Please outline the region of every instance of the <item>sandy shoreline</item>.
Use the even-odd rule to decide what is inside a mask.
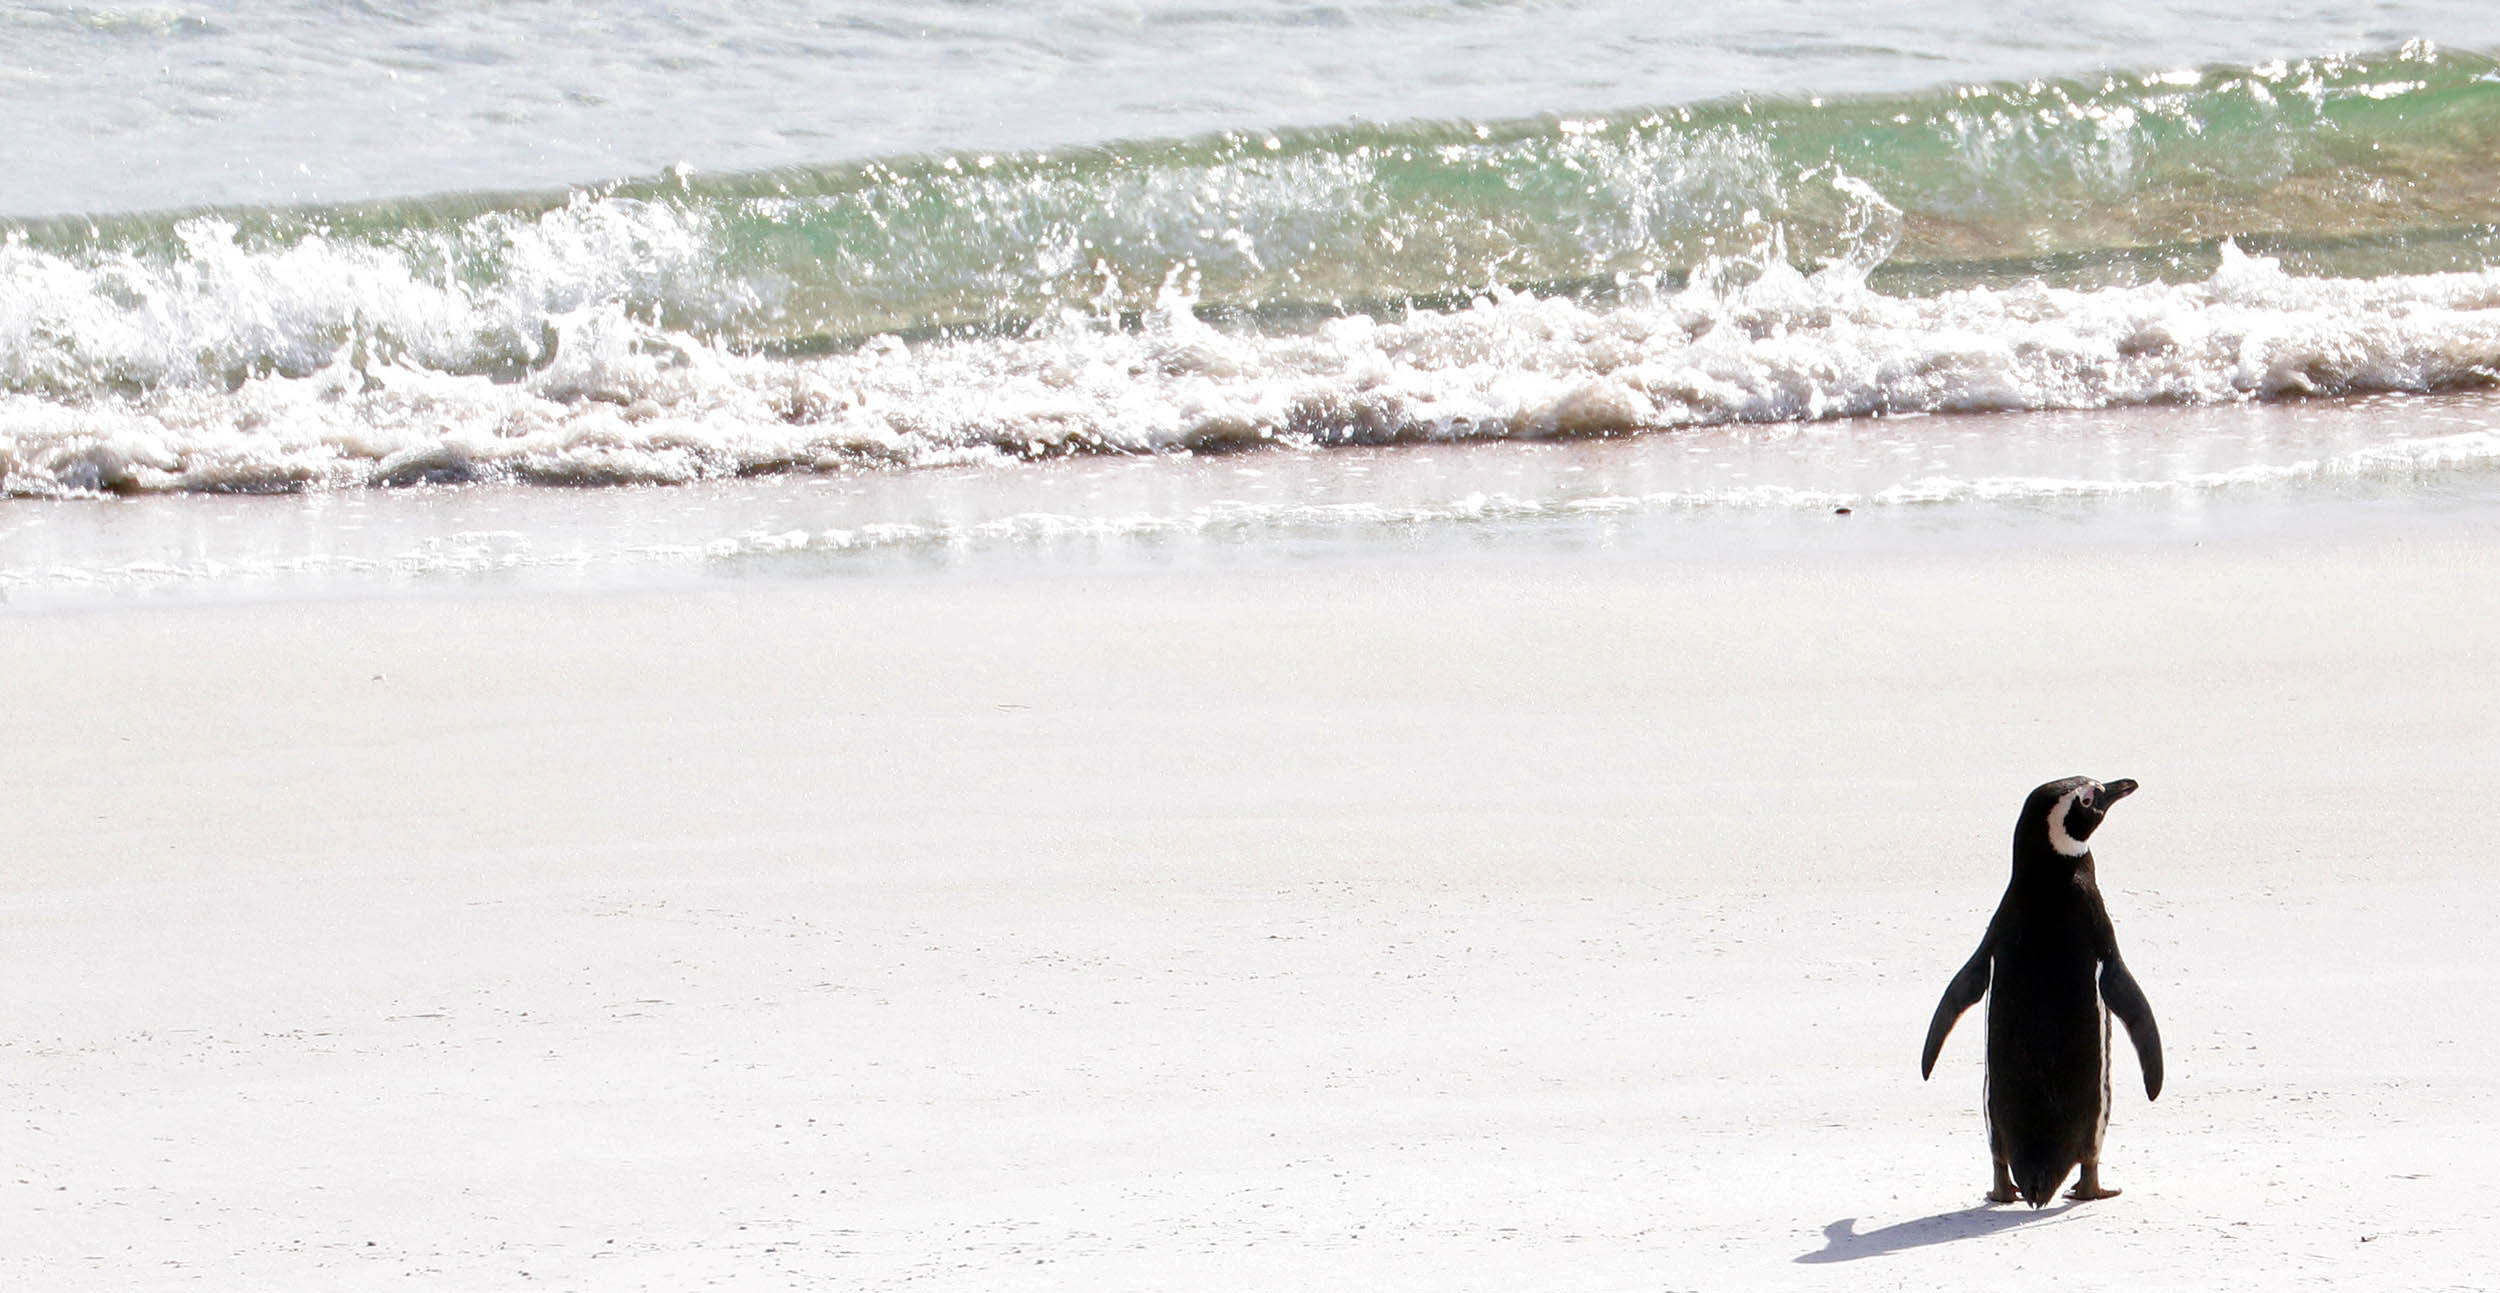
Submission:
[[[2489,1021],[2487,787],[2500,750],[2500,541],[2481,523],[2311,543],[1733,561],[1448,558],[1110,578],[733,580],[656,591],[294,602],[12,616],[0,949],[6,1283],[31,1288],[887,1287],[1917,1288],[2059,1278],[2079,1287],[2470,1287],[2487,1283],[2500,1225],[2500,1038]],[[1977,1032],[1957,1033],[1932,1084],[1915,1071],[1924,1017],[1996,900],[2013,809],[2031,783],[2076,771],[2144,782],[2098,842],[2114,918],[2169,1041],[2170,1088],[2147,1106],[2123,1055],[2107,1170],[2122,1199],[2040,1215],[1984,1209]]]

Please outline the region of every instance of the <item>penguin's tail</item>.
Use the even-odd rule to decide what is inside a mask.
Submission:
[[[2031,1162],[2013,1164],[2011,1174],[2023,1199],[2036,1210],[2051,1201],[2075,1163],[2050,1160],[2035,1160]]]

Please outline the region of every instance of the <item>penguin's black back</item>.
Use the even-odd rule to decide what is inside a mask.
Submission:
[[[1993,957],[1987,1025],[1987,1105],[1991,1129],[2019,1190],[2033,1203],[2045,1202],[2076,1164],[2096,1157],[2108,1104],[2107,1023],[2097,983],[2106,917],[2088,854],[2069,858],[2050,849],[2046,840],[2017,837],[2015,872],[1990,933]]]
[[[1991,1200],[2010,1201],[2008,1185],[2036,1207],[2044,1203],[2079,1163],[2088,1169],[2079,1189],[2093,1199],[2114,1194],[2097,1183],[2099,1151],[2109,1105],[2108,1021],[2113,1015],[2125,1023],[2141,1067],[2147,1099],[2158,1098],[2164,1080],[2159,1034],[2149,1003],[2121,958],[2099,890],[2088,843],[2111,805],[2138,789],[2129,778],[2103,783],[2075,776],[2037,787],[2026,802],[2014,835],[2012,878],[1980,945],[1949,983],[1931,1019],[1921,1057],[1921,1076],[1928,1076],[1955,1021],[1985,994],[1989,1004],[1987,1034],[1988,1111],[1992,1149],[2004,1170],[1990,1191]]]

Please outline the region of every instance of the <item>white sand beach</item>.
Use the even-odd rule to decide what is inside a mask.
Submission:
[[[731,579],[628,591],[452,594],[12,613],[7,621],[0,889],[0,1284],[22,1289],[1746,1289],[2490,1287],[2500,1250],[2500,1027],[2491,950],[2493,777],[2500,762],[2500,528],[2468,511],[2445,533],[2418,525],[2255,543],[1941,545],[1933,554],[1531,558],[1465,553],[1167,574]],[[2014,811],[2032,784],[2077,772],[2144,783],[2095,839],[2108,905],[2168,1043],[2168,1089],[2149,1105],[2123,1052],[2104,1169],[2121,1198],[2042,1210],[1987,1207],[1976,1014],[1922,1084],[1916,1058],[1927,1015],[1999,897]]]

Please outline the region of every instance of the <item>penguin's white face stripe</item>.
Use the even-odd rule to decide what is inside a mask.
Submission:
[[[2066,857],[2080,857],[2090,852],[2088,843],[2074,839],[2065,828],[2068,816],[2082,790],[2078,789],[2062,795],[2050,812],[2047,825],[2049,842],[2053,850]]]

